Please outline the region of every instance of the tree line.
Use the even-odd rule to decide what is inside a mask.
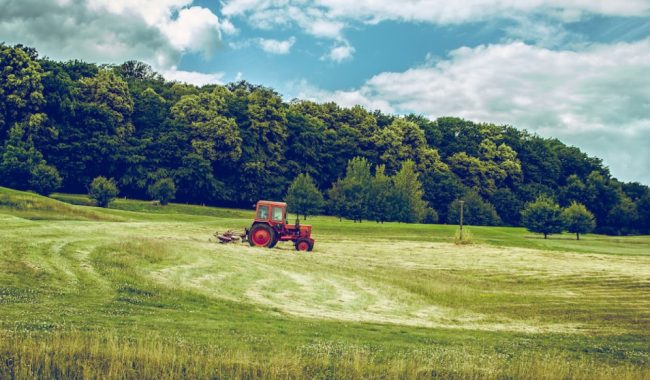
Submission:
[[[419,115],[395,116],[358,107],[345,108],[331,102],[322,104],[301,100],[284,101],[275,90],[243,81],[224,85],[197,86],[167,81],[145,64],[133,60],[120,65],[99,65],[78,61],[59,62],[40,57],[32,47],[0,45],[0,185],[47,194],[56,191],[87,193],[95,177],[112,178],[121,195],[147,199],[160,181],[168,191],[172,185],[176,201],[250,208],[258,199],[283,199],[294,179],[308,177],[322,198],[319,211],[355,220],[457,222],[459,198],[466,200],[466,223],[484,225],[522,225],[522,209],[544,194],[565,208],[574,202],[582,204],[594,215],[598,232],[615,234],[650,233],[650,191],[646,185],[617,181],[601,161],[555,139],[546,139],[511,126],[477,123],[449,116],[431,120]]]
[[[328,196],[327,208],[333,215],[359,222],[365,219],[379,222],[394,221],[411,223],[426,221],[435,224],[438,220],[438,216],[435,210],[429,207],[423,199],[423,193],[422,186],[418,178],[419,174],[413,161],[409,160],[403,162],[400,170],[393,176],[386,175],[384,164],[374,167],[374,175],[371,170],[371,164],[366,158],[356,157],[348,162],[345,177],[338,179],[327,192]],[[319,213],[326,204],[322,195],[309,174],[300,174],[289,187],[286,199],[289,206],[289,211],[304,216]]]

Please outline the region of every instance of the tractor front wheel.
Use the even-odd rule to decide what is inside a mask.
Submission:
[[[295,249],[299,251],[312,251],[313,247],[312,243],[307,239],[298,239],[295,243]]]
[[[255,246],[272,248],[276,242],[275,232],[268,225],[262,224],[257,224],[252,227],[249,233],[248,239],[251,246]]]

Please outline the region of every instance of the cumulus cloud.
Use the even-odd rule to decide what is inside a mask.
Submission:
[[[163,71],[160,73],[168,80],[197,85],[197,86],[201,86],[209,84],[222,84],[223,82],[224,73],[220,72],[214,73],[204,73],[189,71],[178,70],[175,66],[171,68]]]
[[[343,40],[343,43],[337,44],[322,58],[331,60],[335,62],[341,62],[349,59],[354,55],[355,49],[350,44]]]
[[[650,4],[644,0],[596,1],[572,0],[534,0],[530,1],[512,0],[464,0],[450,1],[426,0],[406,0],[397,2],[390,0],[361,0],[357,1],[341,0],[319,0],[315,2],[327,10],[332,17],[339,17],[359,19],[368,22],[375,22],[387,20],[430,22],[442,24],[460,23],[481,21],[510,14],[533,13],[552,13],[567,20],[574,20],[586,13],[617,16],[635,16],[650,12]],[[231,0],[238,2],[247,0]]]
[[[388,100],[382,99],[378,97],[371,97],[360,90],[346,90],[328,91],[315,86],[304,80],[300,80],[288,84],[288,91],[291,95],[290,98],[302,99],[317,102],[334,102],[342,106],[353,107],[351,106],[360,105],[370,110],[381,110],[387,113],[395,113],[396,111]]]
[[[233,35],[238,33],[239,31],[232,23],[229,19],[224,19],[221,23],[221,31],[228,35]]]
[[[218,46],[220,42],[220,23],[217,16],[212,13],[209,9],[200,7],[193,7],[180,10],[176,19],[164,23],[159,26],[162,32],[167,38],[170,44],[179,51],[203,52],[207,56],[211,55]]]
[[[505,42],[512,41],[521,41],[545,47],[554,48],[570,45],[578,45],[584,43],[584,38],[581,34],[571,33],[567,31],[563,24],[542,18],[533,19],[528,17],[513,17],[510,25],[505,26],[504,31],[506,34]]]
[[[146,0],[87,0],[86,5],[89,10],[97,12],[105,11],[113,14],[124,15],[136,15],[145,21],[149,26],[155,26],[164,23],[171,18],[171,13],[175,10],[181,9],[191,4],[193,0],[160,0],[156,1]],[[64,6],[75,2],[71,1],[63,3],[59,1],[60,5]]]
[[[177,64],[182,54],[192,51],[211,55],[219,44],[222,30],[229,33],[234,32],[234,26],[226,21],[221,21],[209,9],[192,5],[193,0],[4,0],[0,17],[0,35],[6,43],[21,43],[37,48],[41,54],[60,60],[77,59],[106,63],[119,63],[133,58],[150,63],[158,70],[168,70]]]
[[[333,100],[348,106],[360,104],[373,109],[402,113],[415,112],[435,118],[441,116],[460,116],[471,120],[509,124],[548,136],[558,137],[567,143],[581,147],[589,153],[604,158],[614,174],[624,179],[640,179],[650,184],[650,152],[647,148],[650,144],[650,75],[650,38],[639,42],[589,46],[577,51],[556,51],[520,42],[456,49],[444,59],[402,72],[387,72],[376,75],[359,88],[346,91],[329,92],[302,86],[298,92],[302,97],[325,101]]]
[[[290,37],[289,39],[285,40],[265,39],[261,37],[258,41],[261,48],[266,52],[272,54],[284,55],[289,53],[291,48],[294,44],[296,40],[295,37]]]
[[[588,15],[621,16],[639,16],[650,15],[650,2],[643,0],[596,1],[574,0],[464,0],[450,1],[428,0],[405,0],[401,1],[387,0],[319,0],[308,2],[301,0],[270,1],[265,0],[223,0],[222,14],[231,17],[245,17],[252,26],[264,29],[281,28],[295,24],[307,33],[317,37],[335,40],[338,44],[325,57],[339,62],[350,57],[353,50],[344,36],[344,30],[356,24],[373,24],[389,20],[407,22],[423,22],[441,25],[445,25],[487,21],[497,19],[509,19],[515,24],[505,30],[511,39],[521,39],[534,42],[542,46],[557,46],[567,37],[564,29],[560,25],[564,22],[576,21]]]
[[[294,24],[310,35],[321,38],[336,40],[336,44],[328,54],[323,55],[323,59],[331,59],[336,62],[340,62],[352,56],[354,49],[345,38],[342,32],[346,25],[344,21],[329,16],[324,8],[315,4],[306,6],[304,2],[281,2],[277,3],[253,0],[234,0],[223,3],[222,13],[228,17],[245,16],[251,25],[257,28],[269,30],[278,28],[284,28],[290,25]]]
[[[293,36],[285,40],[281,40],[260,38],[251,38],[238,41],[233,41],[228,44],[231,49],[243,49],[255,46],[270,54],[284,55],[289,53],[297,39]]]

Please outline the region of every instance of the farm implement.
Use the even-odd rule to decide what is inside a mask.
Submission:
[[[287,217],[287,204],[283,202],[263,201],[257,202],[255,218],[250,228],[245,229],[245,233],[240,233],[229,231],[222,234],[215,234],[220,243],[243,242],[248,241],[251,246],[273,248],[278,242],[289,241],[293,243],[296,250],[303,251],[312,251],[315,242],[311,235],[312,226],[308,225],[303,225],[299,223],[299,219],[297,219],[295,224],[289,224],[286,219]]]

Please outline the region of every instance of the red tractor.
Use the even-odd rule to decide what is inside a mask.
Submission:
[[[286,220],[287,215],[286,210],[286,203],[282,202],[262,201],[258,201],[256,207],[256,216],[248,233],[248,240],[251,246],[256,246],[272,248],[280,241],[292,241],[296,249],[300,251],[312,251],[315,241],[311,237],[311,225],[301,225],[297,219],[296,224],[288,224]]]

